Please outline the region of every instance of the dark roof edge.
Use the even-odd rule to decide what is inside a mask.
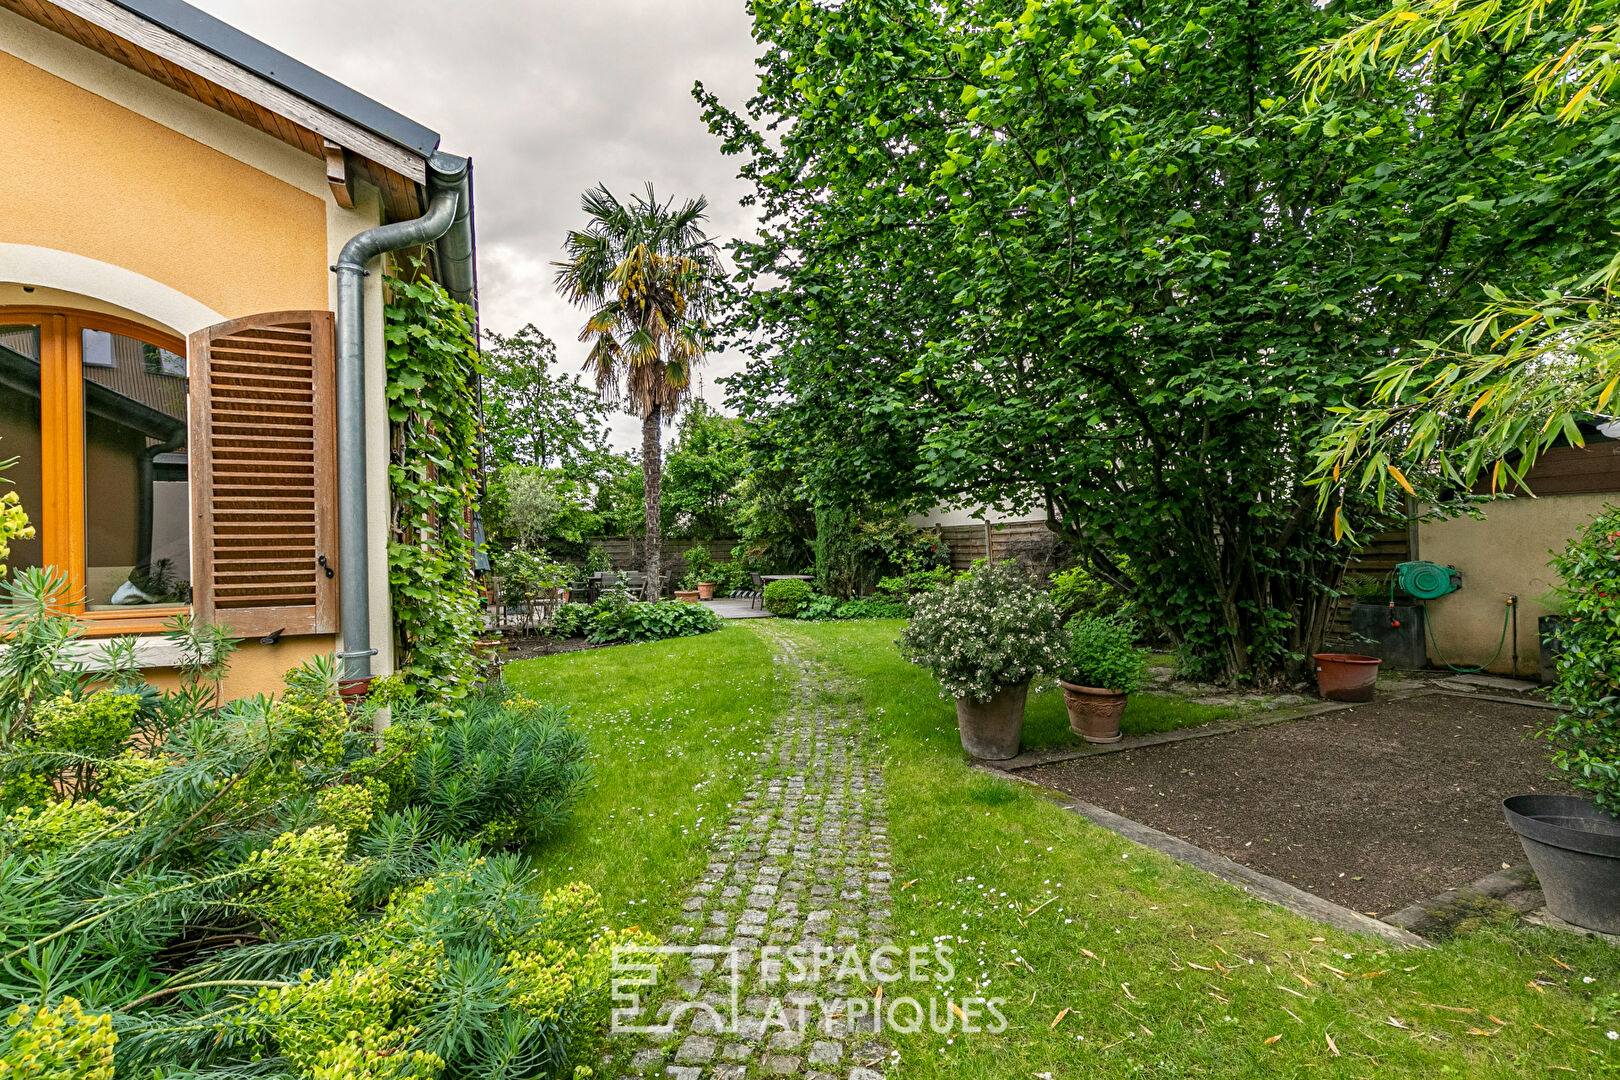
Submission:
[[[113,4],[376,135],[427,160],[435,153],[440,141],[439,134],[181,0],[109,0]]]

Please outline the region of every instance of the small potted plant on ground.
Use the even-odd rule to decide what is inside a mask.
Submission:
[[[1554,745],[1553,762],[1585,797],[1538,794],[1517,795],[1503,801],[1508,823],[1518,834],[1553,915],[1578,926],[1610,934],[1620,933],[1620,802],[1620,606],[1620,509],[1607,509],[1551,563],[1560,578],[1565,621],[1558,631],[1562,648],[1556,660],[1558,680],[1549,695],[1564,711],[1539,734]]]
[[[1037,674],[1059,672],[1065,663],[1064,634],[1057,611],[1045,591],[1014,562],[982,566],[949,586],[914,597],[911,618],[899,643],[907,659],[931,670],[940,683],[942,696],[955,697],[961,745],[971,756],[999,761],[1018,755],[1029,681]]]
[[[712,555],[704,544],[699,544],[684,553],[683,558],[688,568],[682,582],[687,590],[695,589],[700,600],[709,600],[713,598],[718,574]]]
[[[1121,739],[1120,723],[1130,693],[1139,687],[1146,672],[1147,652],[1136,646],[1137,628],[1131,621],[1117,614],[1105,616],[1077,616],[1066,625],[1069,637],[1068,664],[1064,678],[1060,678],[1072,732],[1091,743],[1111,743]]]

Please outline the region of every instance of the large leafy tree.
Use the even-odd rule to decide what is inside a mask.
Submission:
[[[743,499],[742,484],[748,470],[746,435],[742,421],[719,414],[702,399],[693,399],[683,413],[665,465],[663,509],[669,531],[679,531],[695,537],[709,538],[737,536],[737,521]]]
[[[1346,556],[1307,483],[1325,411],[1356,391],[1368,357],[1446,325],[1486,275],[1511,264],[1530,269],[1542,250],[1590,221],[1552,220],[1533,200],[1535,168],[1483,121],[1523,73],[1511,58],[1470,66],[1431,86],[1400,80],[1303,112],[1293,71],[1298,55],[1375,5],[1259,0],[1217,5],[1033,0],[850,0],[834,9],[797,0],[759,0],[753,6],[763,81],[744,113],[703,94],[710,126],[740,155],[765,219],[762,241],[738,248],[757,285],[735,323],[740,339],[761,342],[732,396],[820,496],[841,490],[880,500],[925,491],[1042,509],[1100,576],[1131,595],[1205,674],[1236,679],[1292,675],[1319,641]]]
[[[645,506],[645,567],[650,577],[661,573],[661,425],[672,420],[690,385],[692,370],[708,349],[712,309],[720,279],[718,250],[703,230],[708,202],[702,196],[678,206],[671,200],[660,203],[650,183],[643,194],[621,201],[601,185],[585,193],[581,203],[589,221],[584,229],[569,232],[565,240],[566,260],[557,264],[557,287],[570,301],[591,311],[580,338],[592,344],[586,367],[593,370],[601,399],[641,418],[643,426],[642,464]]]
[[[596,473],[607,450],[606,408],[597,394],[569,375],[557,370],[555,343],[530,323],[510,336],[484,331],[486,372],[483,384],[486,444],[494,466],[523,465],[564,469],[568,474],[583,477]]]
[[[1403,0],[1308,53],[1298,71],[1312,93],[1343,93],[1345,89],[1405,80],[1445,83],[1479,63],[1510,63],[1522,73],[1520,82],[1487,120],[1535,166],[1536,188],[1527,195],[1555,214],[1593,222],[1585,234],[1571,234],[1547,264],[1545,277],[1506,272],[1485,288],[1485,300],[1441,340],[1410,341],[1371,376],[1372,398],[1360,408],[1345,408],[1322,444],[1318,466],[1324,504],[1342,495],[1341,479],[1357,490],[1389,492],[1391,476],[1405,488],[1414,480],[1468,488],[1487,472],[1494,491],[1521,479],[1540,452],[1559,440],[1582,444],[1579,421],[1611,410],[1620,377],[1620,307],[1612,296],[1620,262],[1614,248],[1615,214],[1592,209],[1613,201],[1620,122],[1603,100],[1620,73],[1620,3],[1615,0]]]

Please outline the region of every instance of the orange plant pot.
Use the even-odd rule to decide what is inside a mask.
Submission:
[[[1313,653],[1317,681],[1322,697],[1329,700],[1352,702],[1365,702],[1374,699],[1380,658],[1357,654]]]

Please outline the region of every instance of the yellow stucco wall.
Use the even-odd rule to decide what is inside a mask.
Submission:
[[[1491,658],[1502,635],[1507,597],[1518,596],[1517,669],[1513,665],[1514,640],[1511,630],[1490,672],[1535,678],[1539,668],[1538,617],[1550,613],[1550,592],[1558,580],[1548,564],[1550,557],[1608,504],[1620,502],[1620,495],[1590,494],[1516,498],[1488,504],[1483,520],[1462,517],[1420,525],[1417,559],[1456,567],[1463,573],[1461,590],[1426,604],[1433,640],[1429,645],[1430,662],[1469,666],[1480,665]]]
[[[319,198],[9,54],[0,51],[0,143],[11,149],[0,156],[0,187],[5,193],[3,240],[72,252],[129,269],[185,293],[230,318],[257,312],[328,307],[326,207]]]
[[[283,674],[315,656],[332,653],[334,646],[333,639],[325,635],[282,639],[276,646],[263,646],[256,640],[244,642],[230,660],[224,691],[228,699],[262,693],[277,693],[283,688]],[[175,669],[149,668],[144,671],[145,678],[159,688],[172,689],[181,685]]]
[[[367,189],[363,206],[344,211],[329,197],[322,162],[0,9],[0,146],[0,188],[5,194],[0,220],[0,304],[73,307],[116,314],[177,334],[209,323],[211,316],[187,326],[86,295],[25,284],[39,279],[6,272],[4,245],[29,245],[91,259],[111,273],[130,273],[196,302],[196,309],[227,319],[266,311],[332,308],[331,262],[336,248],[353,233],[379,222],[375,194]],[[272,647],[245,641],[233,661],[225,693],[236,696],[279,690],[284,671],[337,646],[333,635],[283,639]],[[368,366],[381,367],[379,298],[373,296],[368,314]],[[386,463],[386,422],[372,416],[368,440]],[[147,674],[160,686],[174,683],[173,671],[153,670]],[[387,627],[386,600],[376,618]]]

